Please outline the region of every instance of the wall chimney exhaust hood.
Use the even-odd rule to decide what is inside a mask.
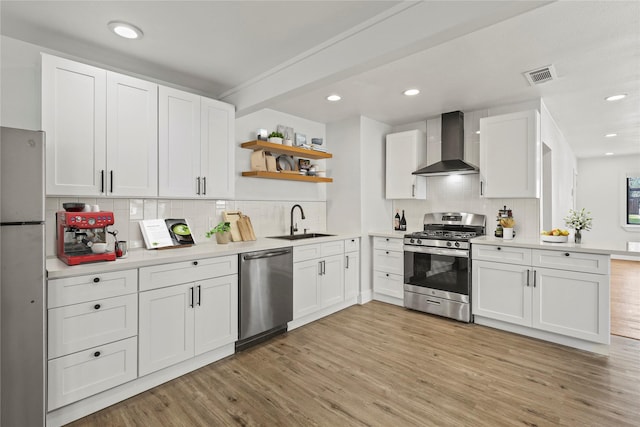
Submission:
[[[441,135],[441,156],[442,160],[413,172],[413,175],[435,176],[461,174],[472,174],[480,172],[478,167],[464,161],[464,113],[459,111],[442,114]]]

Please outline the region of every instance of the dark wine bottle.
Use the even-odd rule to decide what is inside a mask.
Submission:
[[[400,230],[405,231],[406,231],[406,221],[405,217],[404,210],[402,210],[402,216],[400,220]]]
[[[394,230],[400,230],[400,224],[401,220],[398,209],[396,212],[394,219]]]

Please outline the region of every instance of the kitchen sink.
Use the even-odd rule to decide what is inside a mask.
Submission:
[[[305,234],[284,235],[280,236],[271,236],[270,238],[282,239],[287,240],[297,240],[314,238],[321,237],[334,236],[330,234],[314,233],[307,233]]]

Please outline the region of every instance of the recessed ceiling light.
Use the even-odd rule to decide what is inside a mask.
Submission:
[[[341,100],[341,96],[340,96],[336,94],[328,95],[326,99],[333,102]]]
[[[403,94],[407,96],[414,96],[419,94],[420,92],[420,90],[416,89],[408,89],[404,91]]]
[[[608,133],[610,134],[606,134],[605,137],[608,138],[616,137],[617,135],[617,133]]]
[[[119,21],[112,21],[108,23],[109,29],[118,35],[124,38],[131,39],[137,39],[142,38],[143,34],[142,30],[135,26],[134,25]]]
[[[626,94],[619,94],[615,95],[609,96],[604,99],[607,101],[615,101],[620,100],[626,97],[628,95]]]
[[[610,156],[614,154],[613,152],[609,152],[605,153],[606,156]]]

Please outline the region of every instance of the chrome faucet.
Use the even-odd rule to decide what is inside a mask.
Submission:
[[[291,209],[290,218],[290,225],[291,223],[290,230],[290,235],[294,235],[294,231],[298,231],[297,226],[297,224],[294,224],[293,218],[294,210],[297,206],[300,210],[301,214],[301,219],[305,219],[305,217],[304,212],[302,208],[299,204],[295,204]]]

